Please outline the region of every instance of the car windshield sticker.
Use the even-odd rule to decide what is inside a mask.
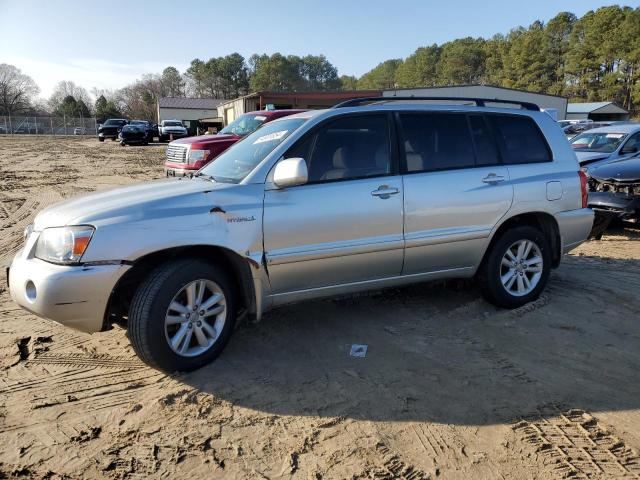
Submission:
[[[622,138],[624,135],[625,134],[615,133],[610,133],[605,136],[608,138]]]
[[[254,118],[259,121],[263,121],[266,120],[267,117],[263,116],[255,116]]]
[[[273,141],[275,140],[279,140],[285,136],[288,131],[286,130],[282,130],[270,134],[264,135],[260,137],[253,142],[254,146],[256,144]]]

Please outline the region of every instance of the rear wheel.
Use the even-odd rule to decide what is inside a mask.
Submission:
[[[165,371],[188,371],[196,369],[212,361],[221,353],[232,333],[236,315],[235,296],[231,283],[226,273],[214,265],[194,259],[189,259],[168,263],[153,271],[138,289],[131,304],[128,329],[128,334],[134,349],[140,358],[149,365]]]
[[[541,231],[531,226],[520,226],[507,231],[495,242],[482,267],[480,273],[483,293],[486,299],[495,305],[506,308],[515,308],[523,305],[537,298],[545,287],[550,273],[551,261],[551,254],[548,241]]]
[[[99,142],[104,142],[104,138],[102,137],[98,137]]]

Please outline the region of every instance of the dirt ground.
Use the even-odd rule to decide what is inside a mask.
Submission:
[[[165,375],[138,362],[121,327],[95,335],[81,334],[24,312],[10,300],[4,281],[0,287],[0,478],[105,478],[356,479],[559,479],[563,478],[640,479],[640,230],[621,228],[576,250],[553,273],[547,290],[539,300],[515,311],[499,310],[484,302],[471,282],[425,284],[346,298],[311,302],[271,311],[260,324],[240,326],[222,356],[212,365],[187,375]],[[22,242],[22,231],[40,209],[65,197],[161,176],[164,147],[121,147],[115,143],[86,139],[0,136],[0,264],[7,264]],[[349,357],[349,347],[355,342],[369,345],[366,358]]]

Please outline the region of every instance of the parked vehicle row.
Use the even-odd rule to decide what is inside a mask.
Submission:
[[[281,110],[259,111],[247,113],[239,117],[215,135],[204,135],[177,140],[170,143],[166,150],[165,175],[169,177],[192,175],[229,147],[246,136],[252,133],[264,124],[282,117],[302,112],[305,110],[291,110]]]
[[[303,112],[270,121],[235,143],[191,178],[160,180],[80,197],[50,207],[39,213],[25,233],[25,246],[14,258],[8,274],[11,296],[22,308],[85,332],[100,332],[116,321],[125,324],[135,352],[148,364],[166,371],[195,369],[215,359],[227,343],[239,315],[258,320],[270,307],[308,299],[443,278],[477,278],[486,299],[500,307],[515,308],[538,297],[563,256],[586,239],[593,223],[593,211],[587,208],[587,180],[562,132],[550,116],[528,103],[521,109],[484,107],[485,100],[477,99],[475,105],[430,105],[418,98],[380,97],[348,101],[332,109]]]
[[[147,144],[153,141],[154,138],[159,137],[159,132],[157,124],[142,120],[113,119],[109,119],[98,127],[98,140],[102,142],[109,137],[112,141],[119,140],[121,145],[134,144]]]

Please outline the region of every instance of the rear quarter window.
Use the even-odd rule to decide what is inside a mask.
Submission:
[[[508,164],[539,163],[550,162],[552,158],[550,149],[542,133],[533,119],[524,115],[492,114],[486,114],[487,119],[492,127],[502,156],[503,163]]]

